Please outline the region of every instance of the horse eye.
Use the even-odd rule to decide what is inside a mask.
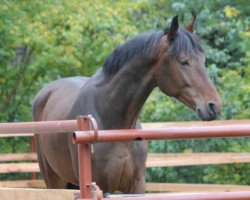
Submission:
[[[183,66],[188,66],[189,64],[187,60],[182,60],[184,61],[180,61],[180,64]]]

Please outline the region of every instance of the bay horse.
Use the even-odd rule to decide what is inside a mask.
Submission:
[[[221,101],[218,93],[213,83],[209,77],[205,65],[205,53],[193,31],[195,18],[184,28],[179,28],[178,15],[172,19],[171,26],[162,31],[150,32],[139,35],[119,46],[109,55],[102,67],[91,77],[74,77],[53,81],[43,88],[35,97],[33,103],[33,117],[35,121],[76,119],[77,116],[90,114],[96,119],[99,129],[124,129],[141,128],[138,117],[144,103],[154,88],[159,87],[162,92],[169,96],[174,97],[195,111],[201,120],[213,120],[219,115],[221,108]],[[147,141],[135,141],[134,142],[104,143],[94,144],[94,151],[92,158],[93,181],[105,192],[144,193],[145,188],[145,167],[147,151]],[[78,174],[77,146],[71,141],[71,133],[66,134],[53,134],[35,135],[36,147],[40,168],[46,184],[47,188],[72,188],[79,185]]]

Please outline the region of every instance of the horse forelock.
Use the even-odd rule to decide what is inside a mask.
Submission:
[[[170,48],[170,55],[175,58],[177,58],[183,53],[184,53],[188,56],[192,56],[193,53],[204,52],[204,51],[199,41],[198,37],[194,34],[190,32],[185,29],[180,29],[179,28],[178,33],[175,39],[172,43]]]

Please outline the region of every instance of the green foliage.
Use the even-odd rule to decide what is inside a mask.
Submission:
[[[159,30],[165,28],[173,16],[178,14],[182,25],[190,20],[192,11],[197,12],[197,19],[196,32],[201,39],[207,56],[207,65],[209,73],[216,85],[223,101],[223,109],[219,119],[241,119],[250,118],[250,61],[249,57],[250,51],[249,29],[250,25],[249,10],[249,2],[242,0],[235,1],[229,0],[210,1],[200,0],[162,0],[116,1],[106,0],[86,1],[74,0],[70,2],[63,0],[54,1],[46,0],[41,2],[25,0],[21,1],[14,1],[2,0],[0,8],[0,121],[31,121],[31,106],[32,98],[43,85],[52,80],[62,77],[80,75],[90,76],[100,67],[110,52],[117,46],[133,36],[145,31],[155,29]],[[249,184],[250,177],[248,173],[250,167],[246,164],[192,167],[162,168],[155,168],[148,170],[147,180],[170,182],[192,182]],[[249,139],[211,139],[209,140],[171,141],[151,141],[150,146],[150,152],[225,152],[229,151],[238,152],[250,151],[250,143]],[[159,90],[155,90],[146,103],[140,117],[142,121],[189,121],[197,119],[196,114],[176,100],[165,96]],[[28,139],[10,138],[0,140],[0,152],[20,152],[28,150]]]

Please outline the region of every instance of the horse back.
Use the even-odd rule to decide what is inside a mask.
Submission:
[[[32,104],[33,118],[35,121],[52,120],[61,120],[70,118],[70,113],[71,107],[74,103],[79,95],[80,90],[85,84],[89,78],[87,77],[71,77],[57,80],[50,83],[43,87],[35,97]]]

